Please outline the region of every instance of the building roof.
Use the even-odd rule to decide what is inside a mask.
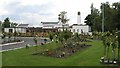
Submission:
[[[71,28],[74,26],[88,26],[90,25],[82,24],[74,24],[68,27]]]
[[[28,27],[29,24],[20,24],[16,27]]]
[[[59,29],[57,28],[41,28],[44,29]]]
[[[89,25],[83,24],[74,24],[71,26],[87,26]]]
[[[40,22],[43,24],[58,24],[60,22]]]

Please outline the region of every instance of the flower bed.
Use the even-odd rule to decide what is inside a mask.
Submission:
[[[41,55],[53,57],[58,58],[64,58],[70,56],[79,51],[82,49],[86,48],[92,45],[80,44],[74,44],[72,45],[65,45],[61,47],[51,50],[49,50],[47,49],[42,52],[35,53],[32,55]]]

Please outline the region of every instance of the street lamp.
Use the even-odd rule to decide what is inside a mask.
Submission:
[[[102,3],[102,32],[104,32],[104,3]]]
[[[120,63],[120,32],[118,32],[118,63]]]

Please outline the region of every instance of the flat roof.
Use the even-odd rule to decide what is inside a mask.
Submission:
[[[43,24],[58,24],[60,22],[40,22]]]

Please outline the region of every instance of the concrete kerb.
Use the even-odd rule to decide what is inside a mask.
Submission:
[[[9,43],[0,45],[1,46],[11,45],[21,43],[25,42],[23,41],[19,42]]]
[[[1,51],[0,52],[12,50],[21,48],[22,47],[12,49],[4,50],[2,50],[2,46],[6,46],[16,44],[23,43],[25,41],[20,41],[22,42],[17,42],[4,44],[0,45]]]
[[[26,47],[24,46],[25,47],[21,47],[12,49],[4,50],[0,51],[1,52],[13,50],[24,48]],[[31,45],[28,47],[37,46],[35,45]],[[45,44],[49,44],[51,42],[46,42],[48,43],[43,43]],[[41,44],[40,43],[40,45],[41,45]]]

